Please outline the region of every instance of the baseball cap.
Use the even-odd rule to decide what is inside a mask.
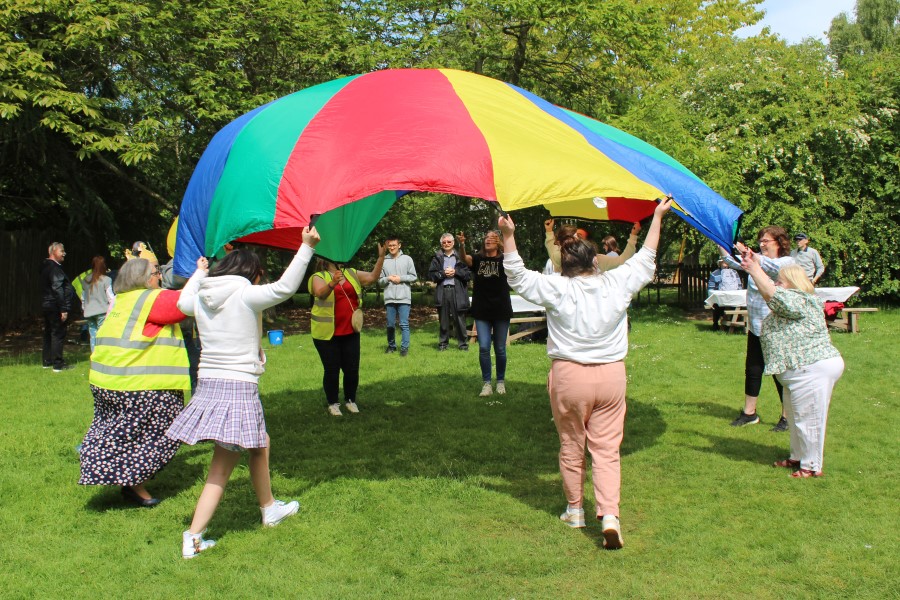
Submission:
[[[796,233],[793,239],[796,241],[797,240],[809,240],[808,236],[804,233]]]

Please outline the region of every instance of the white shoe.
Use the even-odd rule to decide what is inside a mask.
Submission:
[[[484,382],[483,386],[479,395],[480,397],[484,397],[491,396],[493,392],[492,387],[490,382]]]
[[[560,519],[570,527],[575,528],[583,528],[586,526],[584,508],[579,508],[575,509],[569,506],[564,513],[560,514]]]
[[[619,518],[613,515],[603,515],[601,522],[602,532],[605,539],[604,544],[604,548],[609,549],[620,549],[624,546],[620,526]]]
[[[342,414],[340,410],[340,407],[338,403],[333,403],[335,404],[330,404],[328,407],[328,412],[333,416],[339,417],[343,415]]]
[[[506,393],[505,382],[503,381],[498,381],[496,385],[496,393],[499,395],[505,395]]]
[[[359,414],[359,409],[355,402],[351,401],[345,403],[345,408],[346,408],[348,412],[355,414]]]
[[[284,519],[297,513],[300,507],[299,502],[295,501],[285,502],[276,499],[273,504],[267,507],[261,507],[262,521],[263,525],[269,527],[273,527],[281,523]]]
[[[190,559],[195,557],[200,553],[216,545],[215,540],[207,540],[202,537],[206,530],[197,534],[193,534],[188,530],[183,532],[183,536],[182,555],[184,559]]]

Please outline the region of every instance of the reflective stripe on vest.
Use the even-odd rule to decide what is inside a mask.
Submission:
[[[334,313],[335,293],[333,289],[326,299],[322,300],[313,295],[313,277],[321,277],[328,285],[332,280],[331,272],[321,271],[316,273],[309,279],[308,286],[309,293],[313,296],[314,301],[311,313],[311,334],[313,339],[328,340],[334,336]],[[350,282],[357,295],[360,309],[362,305],[362,288],[355,269],[342,269],[346,280]]]
[[[147,337],[142,334],[154,302],[162,290],[135,290],[117,295],[114,305],[99,330],[91,360],[90,383],[100,388],[123,391],[158,390],[190,389],[189,364],[180,327],[176,324],[165,325],[156,337]]]

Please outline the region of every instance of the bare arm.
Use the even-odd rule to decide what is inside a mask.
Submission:
[[[465,246],[466,237],[463,232],[457,234],[456,238],[459,244],[459,251],[460,257],[470,268],[472,265],[472,259],[471,255],[467,254]]]
[[[383,244],[377,244],[378,252],[378,259],[371,272],[363,271],[357,271],[356,273],[360,283],[364,287],[374,284],[378,280],[378,276],[381,274],[385,257],[385,248]]]
[[[653,250],[657,250],[661,231],[661,223],[663,215],[668,212],[671,207],[673,200],[671,196],[668,196],[657,205],[646,237],[643,246]]]

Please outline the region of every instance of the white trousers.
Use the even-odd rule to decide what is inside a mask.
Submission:
[[[842,357],[834,357],[795,369],[788,370],[776,376],[784,387],[784,406],[790,433],[790,459],[799,460],[801,468],[817,472],[822,470],[825,434],[828,412],[833,389],[843,372],[844,364]]]

